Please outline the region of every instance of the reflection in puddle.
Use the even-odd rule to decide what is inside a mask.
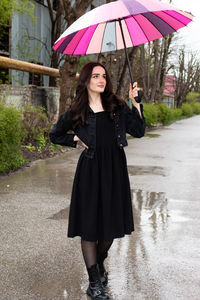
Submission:
[[[139,190],[133,190],[133,206],[135,221],[136,226],[142,231],[147,229],[141,229],[145,226],[147,226],[149,231],[150,230],[152,231],[152,235],[156,240],[157,232],[158,231],[164,231],[167,229],[168,223],[169,214],[167,206],[168,205],[168,201],[165,195],[166,194],[161,192],[159,193],[151,192]]]
[[[133,166],[129,165],[128,168],[128,170],[129,174],[133,176],[138,175],[150,174],[153,175],[166,176],[166,173],[164,168],[156,166]]]
[[[131,236],[127,236],[122,239],[116,239],[111,248],[108,264],[109,276],[110,280],[109,285],[109,290],[112,296],[112,299],[160,299],[158,283],[152,275],[153,266],[151,264],[151,259],[155,258],[153,254],[155,249],[159,248],[160,237],[164,235],[167,229],[169,216],[168,211],[168,200],[165,195],[165,193],[157,193],[133,189],[132,192],[135,231]],[[127,290],[129,297],[123,297],[123,295],[127,295]],[[116,265],[116,257],[119,258]]]

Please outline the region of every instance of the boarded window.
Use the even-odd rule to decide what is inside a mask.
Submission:
[[[43,75],[34,73],[29,73],[29,84],[39,86],[43,86]],[[43,64],[38,62],[37,64],[39,65],[43,65]],[[36,62],[31,62],[34,63]]]
[[[1,25],[0,30],[0,55],[2,56],[9,57],[9,26],[10,25],[6,26]],[[0,84],[8,84],[9,82],[9,69],[0,68]]]

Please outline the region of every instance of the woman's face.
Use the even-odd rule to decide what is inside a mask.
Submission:
[[[106,85],[106,74],[105,69],[100,66],[97,66],[93,68],[91,76],[90,81],[87,88],[88,88],[88,91],[93,92],[99,93],[103,93]]]

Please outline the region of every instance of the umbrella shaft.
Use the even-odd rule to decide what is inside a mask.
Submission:
[[[124,46],[125,53],[128,66],[130,76],[131,82],[132,86],[133,84],[133,78],[132,74],[131,69],[129,58],[127,51],[125,40],[123,31],[121,21],[121,19],[119,19],[119,23],[122,36],[122,38]]]

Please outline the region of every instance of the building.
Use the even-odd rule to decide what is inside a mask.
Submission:
[[[14,13],[11,19],[11,24],[9,36],[9,57],[12,58],[36,63],[47,66],[50,66],[50,55],[49,51],[51,48],[51,25],[50,18],[47,5],[47,0],[42,0],[36,1],[30,0],[34,5],[34,9],[35,21],[32,21],[30,17],[25,14],[20,14]],[[25,85],[32,84],[40,86],[49,86],[49,77],[15,70],[9,70],[10,83],[14,85]]]
[[[163,95],[163,103],[167,105],[168,108],[175,108],[175,94],[176,84],[177,78],[175,76],[171,75],[166,75],[165,80],[164,90]]]

